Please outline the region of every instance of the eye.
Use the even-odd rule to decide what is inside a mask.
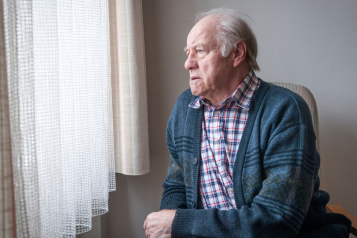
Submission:
[[[204,53],[204,50],[200,49],[199,50],[198,48],[197,53]]]

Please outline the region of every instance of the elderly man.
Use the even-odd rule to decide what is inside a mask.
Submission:
[[[163,184],[164,190],[159,212],[149,214],[144,224],[146,237],[348,237],[350,223],[348,219],[339,215],[326,213],[325,206],[329,199],[328,194],[319,190],[319,181],[318,172],[320,159],[315,144],[316,139],[308,106],[301,97],[288,90],[271,85],[256,77],[254,71],[260,70],[256,61],[257,53],[257,43],[251,28],[233,11],[225,9],[215,9],[198,15],[198,21],[189,33],[185,50],[187,57],[185,65],[190,75],[190,90],[185,91],[178,99],[174,107],[168,123],[166,138],[171,157],[167,175]]]

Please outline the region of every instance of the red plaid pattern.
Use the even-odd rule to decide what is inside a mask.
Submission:
[[[202,120],[201,155],[202,159],[200,169],[200,192],[204,209],[216,208],[220,210],[228,210],[236,208],[233,187],[233,169],[236,157],[243,132],[248,116],[250,103],[260,84],[260,82],[252,70],[235,91],[217,107],[212,106],[208,99],[200,97],[196,98],[189,106],[196,109],[204,105],[204,116]]]

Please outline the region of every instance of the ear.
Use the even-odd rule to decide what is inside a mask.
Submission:
[[[234,67],[236,67],[242,63],[244,61],[246,54],[247,47],[245,42],[242,40],[238,40],[235,45],[235,49],[233,51],[234,55],[234,59],[233,63]]]

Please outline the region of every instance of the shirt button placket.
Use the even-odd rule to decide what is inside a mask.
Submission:
[[[217,140],[220,140],[220,134],[221,126],[222,126],[219,120],[220,110],[216,110],[215,113],[216,116],[217,114],[219,126],[218,131],[216,137]]]

